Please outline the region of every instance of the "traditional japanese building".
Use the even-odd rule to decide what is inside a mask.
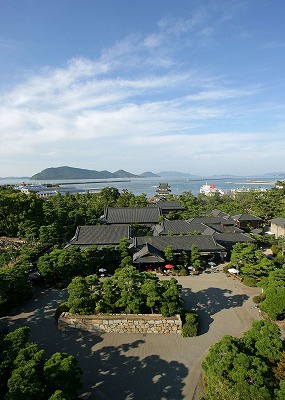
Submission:
[[[156,193],[155,198],[160,199],[165,199],[168,194],[170,194],[171,190],[169,185],[167,184],[169,183],[159,183],[159,185],[156,190]]]

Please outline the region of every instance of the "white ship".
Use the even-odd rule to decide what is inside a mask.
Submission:
[[[220,189],[215,187],[214,183],[213,183],[210,185],[209,185],[206,183],[200,187],[200,193],[205,195],[208,196],[214,195],[216,193],[220,193],[218,194],[222,195],[225,193]]]

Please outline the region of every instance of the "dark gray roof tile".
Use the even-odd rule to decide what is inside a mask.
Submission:
[[[153,224],[158,223],[158,220],[161,214],[159,208],[155,207],[124,207],[116,208],[108,207],[105,211],[104,219],[101,221],[104,221],[108,224]]]
[[[136,247],[139,248],[143,247],[146,243],[150,244],[158,250],[163,251],[169,245],[173,246],[173,251],[189,251],[192,245],[197,245],[200,252],[208,252],[223,251],[224,247],[216,243],[215,239],[211,236],[203,236],[198,235],[196,236],[167,236],[145,237],[140,237],[136,238]]]
[[[125,225],[93,225],[89,226],[78,226],[74,237],[69,244],[82,246],[85,245],[98,245],[96,246],[105,245],[118,245],[122,238],[130,239],[130,227]]]

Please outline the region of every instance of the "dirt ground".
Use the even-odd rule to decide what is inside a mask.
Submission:
[[[96,335],[76,331],[62,332],[58,330],[54,317],[54,312],[58,304],[65,300],[67,296],[66,290],[36,288],[33,298],[22,307],[12,312],[9,316],[0,319],[1,328],[13,329],[27,324],[31,328],[30,339],[46,350],[47,357],[57,351],[64,351],[76,356],[83,371],[84,387],[80,394],[81,399],[122,400],[173,400],[192,399],[201,374],[201,362],[205,356],[209,347],[226,334],[241,336],[243,332],[249,329],[253,320],[262,318],[252,300],[253,296],[260,293],[260,289],[247,287],[238,280],[227,276],[221,272],[196,276],[178,277],[178,281],[183,287],[183,295],[187,308],[197,311],[200,317],[200,335],[193,338],[185,338],[175,334],[106,334]]]

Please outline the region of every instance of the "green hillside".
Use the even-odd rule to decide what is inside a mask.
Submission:
[[[78,179],[98,179],[119,178],[123,178],[140,177],[137,175],[135,175],[122,170],[112,173],[106,170],[102,171],[91,170],[71,167],[65,166],[60,167],[56,167],[48,168],[36,174],[31,177],[32,180],[55,180]]]

